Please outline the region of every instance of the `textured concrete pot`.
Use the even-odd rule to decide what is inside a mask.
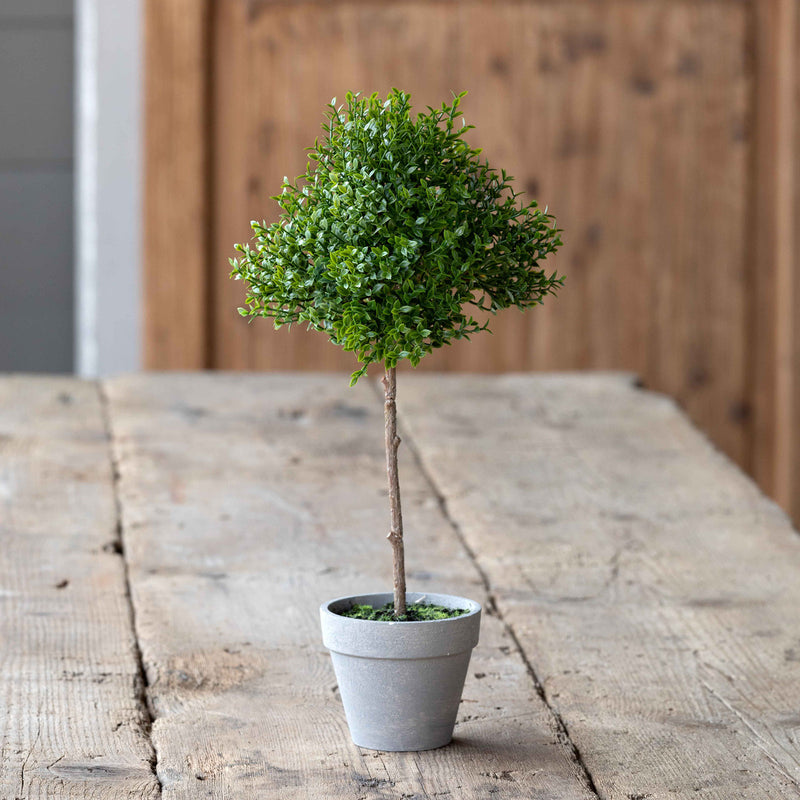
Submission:
[[[394,600],[391,592],[340,598],[323,604],[320,608],[323,642],[330,651],[351,735],[355,744],[370,749],[390,751],[416,751],[440,747],[450,743],[472,649],[478,643],[481,608],[477,602],[456,596],[408,592],[407,603],[423,601],[451,608],[469,609],[469,613],[451,619],[416,622],[376,622],[343,617],[334,612],[359,604],[381,606]]]

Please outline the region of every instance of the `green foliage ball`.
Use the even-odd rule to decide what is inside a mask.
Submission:
[[[384,362],[387,369],[407,358],[413,366],[434,349],[489,327],[472,318],[470,308],[493,312],[513,305],[522,308],[538,304],[564,282],[554,273],[547,275],[539,263],[562,244],[554,218],[534,202],[520,204],[510,176],[492,169],[463,138],[471,127],[464,123],[459,108],[462,95],[455,96],[451,104],[412,116],[409,94],[393,89],[385,100],[374,94],[368,98],[348,93],[345,107],[330,103],[322,139],[311,148],[306,171],[293,183],[284,178],[282,193],[274,198],[284,211],[275,224],[252,222],[255,243],[235,245],[240,257],[231,259],[232,276],[248,283],[246,306],[240,314],[274,318],[275,327],[300,322],[329,335],[332,342],[354,353],[363,366],[353,376],[354,383],[372,362]]]

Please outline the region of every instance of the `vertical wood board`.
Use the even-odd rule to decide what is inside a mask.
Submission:
[[[145,304],[143,325],[145,367],[152,369],[196,369],[208,366],[208,294],[207,281],[211,217],[212,188],[209,182],[209,72],[212,66],[208,43],[210,0],[145,0],[145,99],[144,278]]]
[[[798,167],[798,132],[800,85],[800,11],[796,0],[771,0],[753,5],[753,33],[759,90],[755,98],[754,119],[755,132],[753,214],[756,224],[751,258],[753,297],[750,378],[753,388],[753,452],[750,470],[763,489],[776,498],[798,521],[800,514],[797,489],[800,484],[800,438],[796,433],[800,402],[800,327],[797,323],[797,303],[800,296],[797,225],[800,218],[800,171]]]
[[[800,238],[797,233],[800,229],[800,149],[796,149],[795,154],[790,161],[793,166],[793,177],[792,210],[794,221],[792,245],[793,247],[792,270],[791,335],[791,396],[789,400],[791,406],[789,480],[792,489],[787,507],[796,527],[800,528],[800,427],[797,423],[800,418],[800,324],[796,311],[800,306],[800,256],[797,251],[800,246]],[[792,140],[797,148],[800,135],[800,11],[796,10],[795,16],[793,63],[795,79],[793,96],[790,100],[794,105],[794,124]]]

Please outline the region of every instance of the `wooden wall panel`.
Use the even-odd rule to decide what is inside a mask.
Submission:
[[[752,277],[752,338],[749,351],[753,417],[753,452],[750,469],[759,484],[800,520],[800,438],[797,433],[797,423],[800,418],[800,385],[798,381],[800,334],[795,312],[800,295],[798,283],[797,192],[800,185],[797,110],[800,73],[797,0],[760,0],[753,8],[757,92],[754,98],[753,207]]]
[[[215,148],[217,209],[213,260],[215,367],[252,369],[351,368],[354,360],[313,332],[274,332],[268,322],[250,324],[236,315],[243,288],[226,277],[233,243],[249,237],[248,220],[275,217],[274,200],[284,174],[297,175],[305,164],[304,148],[319,134],[324,104],[349,89],[384,93],[393,85],[409,90],[418,107],[436,103],[465,88],[470,92],[464,104],[474,144],[483,147],[491,162],[508,169],[525,189],[552,207],[565,231],[566,247],[553,262],[568,278],[560,299],[525,314],[510,309],[495,320],[495,332],[443,350],[424,361],[421,368],[478,370],[620,368],[636,370],[652,387],[673,393],[739,463],[747,461],[745,362],[746,307],[744,231],[747,205],[748,149],[746,117],[751,85],[746,48],[747,7],[728,3],[420,3],[245,4],[236,0],[222,0],[217,25]]]
[[[789,100],[794,110],[793,124],[790,133],[791,148],[787,168],[793,178],[793,187],[790,195],[792,228],[791,255],[788,267],[793,282],[788,312],[791,323],[791,348],[789,368],[791,379],[788,402],[789,414],[788,431],[784,434],[788,440],[789,455],[787,461],[788,473],[787,477],[788,497],[779,497],[779,502],[790,514],[796,525],[800,529],[800,320],[797,309],[800,309],[800,211],[800,2],[792,0],[795,9],[792,17],[793,29],[791,61],[792,72],[789,77],[791,85],[791,94]]]
[[[210,0],[145,0],[145,93],[144,260],[144,366],[153,369],[194,369],[208,367],[208,274],[210,209],[208,111],[208,72],[211,67],[208,39]]]

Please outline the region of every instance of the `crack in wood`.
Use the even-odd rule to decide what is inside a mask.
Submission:
[[[569,750],[572,758],[587,789],[597,797],[601,798],[593,777],[587,766],[579,749],[572,739],[564,719],[549,701],[544,688],[534,668],[512,626],[505,619],[498,605],[487,574],[480,564],[476,554],[467,541],[459,524],[450,512],[446,497],[440,490],[426,466],[413,438],[405,424],[398,409],[398,426],[410,453],[422,475],[437,500],[441,512],[455,534],[480,578],[487,600],[487,612],[497,617],[514,644],[516,650],[524,665],[538,696],[549,712],[554,732],[558,741]]]
[[[41,707],[40,705],[37,715],[38,724],[37,727],[37,732],[33,742],[20,767],[20,788],[19,792],[20,798],[23,798],[25,793],[25,771],[29,760],[39,740],[41,732]]]
[[[800,783],[795,776],[791,775],[770,750],[769,744],[744,713],[737,708],[721,694],[714,689],[707,681],[701,679],[701,684],[707,692],[737,718],[753,737],[752,741],[764,754],[769,762],[778,773],[787,780],[796,788],[800,790]],[[796,763],[796,759],[791,759]]]
[[[131,586],[129,564],[126,556],[122,505],[120,495],[120,482],[121,478],[120,463],[116,448],[109,398],[103,380],[97,380],[97,387],[104,429],[109,448],[109,458],[111,469],[116,521],[115,530],[115,538],[109,551],[120,557],[122,561],[125,596],[128,608],[133,653],[136,666],[134,690],[135,698],[140,712],[141,730],[150,748],[150,767],[159,787],[159,795],[163,794],[163,786],[158,773],[158,753],[152,738],[152,729],[156,716],[149,693],[149,683],[139,640],[136,623],[136,614]]]

